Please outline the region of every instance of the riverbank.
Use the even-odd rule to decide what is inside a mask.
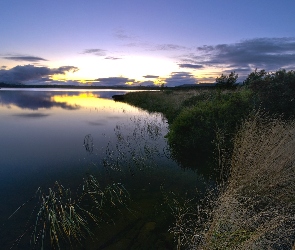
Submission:
[[[196,223],[185,224],[188,233],[177,234],[179,248],[202,249],[292,249],[295,238],[295,185],[294,166],[295,158],[294,154],[295,142],[295,124],[292,120],[274,119],[264,113],[251,111],[256,107],[253,105],[254,93],[246,89],[219,91],[214,90],[188,91],[139,92],[126,94],[124,98],[125,102],[152,112],[161,112],[168,119],[170,131],[167,136],[173,151],[178,150],[182,147],[193,146],[193,143],[199,143],[208,150],[214,151],[206,154],[206,157],[213,158],[217,156],[217,160],[212,162],[217,165],[223,184],[218,198],[210,203],[215,203],[213,207],[206,209],[206,219],[196,216],[204,225],[196,225]],[[215,130],[210,130],[216,124]],[[201,128],[201,132],[197,131]]]

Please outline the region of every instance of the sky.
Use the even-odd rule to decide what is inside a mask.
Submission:
[[[295,70],[295,0],[289,0],[202,0],[85,0],[53,0],[49,1],[31,0],[0,0],[1,19],[0,26],[0,82],[31,84],[87,85],[91,84],[99,86],[136,85],[146,86],[157,85],[176,86],[186,84],[213,83],[218,76],[235,71],[239,76],[238,81],[242,81],[248,74],[256,69],[272,72],[280,69]]]

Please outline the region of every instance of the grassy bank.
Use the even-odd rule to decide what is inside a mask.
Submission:
[[[255,115],[244,122],[238,133],[235,135],[235,144],[230,167],[231,173],[225,191],[221,194],[213,211],[212,216],[208,229],[204,236],[201,249],[292,249],[295,237],[295,177],[294,173],[295,169],[295,156],[294,152],[295,144],[295,122],[285,122],[279,119],[272,119],[264,117],[260,115]]]
[[[251,73],[242,88],[233,90],[224,90],[218,89],[194,91],[170,91],[127,93],[124,101],[152,112],[161,112],[168,119],[170,131],[167,136],[173,155],[184,167],[200,163],[205,164],[211,162],[218,170],[224,184],[219,191],[218,199],[207,197],[212,201],[206,201],[203,205],[197,204],[198,210],[194,215],[180,225],[178,220],[178,228],[184,227],[188,230],[178,230],[175,235],[178,242],[178,248],[191,249],[292,249],[295,239],[295,179],[294,172],[295,124],[293,120],[294,112],[293,101],[295,72],[279,71],[273,74],[267,74],[263,71]],[[195,160],[187,164],[186,159],[192,155]],[[178,218],[185,218],[186,214],[179,214]],[[259,109],[264,111],[255,112]]]
[[[227,90],[213,89],[163,91],[155,92],[139,92],[127,93],[124,98],[124,101],[135,106],[140,107],[151,112],[161,112],[168,119],[169,127],[169,132],[167,136],[172,153],[173,158],[184,168],[192,168],[197,169],[204,174],[207,172],[212,172],[212,167],[215,168],[217,159],[215,155],[222,152],[215,152],[217,143],[228,151],[232,150],[233,145],[231,140],[241,120],[247,116],[253,108],[253,103],[251,102],[252,92],[246,89]],[[224,151],[222,153],[229,153]]]

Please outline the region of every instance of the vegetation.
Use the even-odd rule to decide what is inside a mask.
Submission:
[[[83,241],[88,237],[96,238],[91,229],[90,224],[100,225],[104,221],[109,219],[111,207],[117,210],[121,207],[126,205],[129,198],[129,194],[122,184],[118,183],[114,183],[104,188],[100,186],[98,181],[93,175],[88,175],[83,182],[81,190],[78,190],[76,194],[72,194],[71,190],[56,182],[53,187],[48,189],[48,193],[40,188],[36,191],[36,195],[17,209],[9,218],[13,216],[25,205],[35,199],[37,204],[31,215],[27,224],[31,226],[13,243],[17,246],[24,236],[31,233],[31,238],[30,240],[32,249],[46,249],[50,246],[53,249],[75,248],[77,245],[82,246]]]
[[[273,73],[269,73],[264,70],[259,71],[255,70],[256,71],[252,72],[244,82],[245,87],[249,89],[253,92],[253,102],[255,102],[255,105],[268,111],[269,113],[282,115],[287,118],[294,116],[295,112],[295,71],[279,70]]]
[[[295,156],[294,152],[295,144],[295,121],[287,122],[280,119],[269,118],[268,116],[258,113],[245,121],[236,135],[234,141],[235,146],[231,160],[231,173],[225,190],[218,199],[217,204],[214,210],[211,222],[202,242],[202,249],[291,249],[294,242],[295,230],[295,220],[294,216],[295,210],[295,181],[294,177],[295,165]]]
[[[228,76],[222,74],[221,76],[216,78],[216,86],[220,88],[224,88],[231,89],[237,87],[237,86],[236,82],[238,78],[238,74],[235,74],[235,72],[231,72]]]
[[[233,72],[227,76],[223,75],[216,79],[217,85],[209,89],[178,90],[164,89],[152,92],[131,92],[125,95],[124,101],[152,112],[161,112],[169,121],[169,131],[167,137],[171,150],[172,157],[184,167],[194,168],[204,173],[211,167],[217,168],[220,186],[210,189],[200,201],[184,197],[176,197],[174,193],[163,193],[164,201],[168,206],[175,221],[169,230],[174,236],[178,249],[292,249],[295,239],[295,175],[295,123],[293,119],[295,112],[294,98],[295,94],[295,72],[282,70],[272,73],[256,70],[247,77],[242,86],[236,85],[238,75]],[[88,224],[99,224],[105,217],[105,208],[123,206],[128,199],[128,193],[120,183],[101,188],[97,180],[90,174],[83,182],[82,189],[73,197],[70,191],[58,183],[45,194],[39,190],[35,196],[39,201],[32,236],[33,247],[43,248],[44,243],[48,243],[55,248],[62,248],[63,244],[73,246],[89,236],[94,236]],[[150,155],[159,154],[156,148],[150,148],[148,144],[144,144],[144,154],[138,149],[129,149],[131,137],[122,135],[120,127],[116,127],[115,131],[118,141],[115,151],[109,145],[104,165],[108,170],[121,171],[121,166],[126,165],[132,174],[137,167],[140,171],[150,164]],[[133,139],[139,142],[142,134],[149,134],[149,140],[156,140],[160,134],[158,124],[143,124],[145,130],[137,130],[133,132]],[[84,146],[89,153],[93,153],[93,141],[89,134],[85,137]],[[155,230],[156,222],[150,221],[143,226],[149,231]],[[126,161],[126,147],[131,157],[131,161]]]
[[[177,210],[172,212],[175,218],[175,224],[171,230],[174,234],[179,248],[192,249],[291,249],[295,240],[294,199],[295,201],[294,172],[295,124],[293,120],[295,112],[294,98],[295,94],[295,72],[282,70],[272,73],[254,70],[247,78],[241,86],[234,86],[238,76],[233,72],[228,76],[223,75],[217,79],[218,86],[209,90],[189,91],[164,91],[151,93],[127,93],[125,100],[129,103],[153,111],[162,112],[169,121],[169,132],[167,136],[173,155],[184,167],[195,166],[199,169],[209,162],[218,167],[222,182],[218,192],[219,196],[215,198],[216,191],[210,191],[202,203],[198,202],[197,209],[185,200]],[[190,155],[195,161],[188,160]]]

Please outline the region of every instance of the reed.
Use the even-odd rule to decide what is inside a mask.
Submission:
[[[122,184],[118,183],[114,183],[104,188],[100,186],[98,181],[93,175],[89,175],[84,180],[82,185],[75,195],[72,194],[71,190],[56,182],[52,188],[49,188],[47,192],[42,191],[39,187],[35,196],[37,203],[32,214],[31,219],[36,219],[27,225],[33,224],[31,232],[31,245],[32,249],[44,249],[49,247],[53,249],[60,249],[69,248],[74,249],[83,245],[83,240],[87,237],[96,238],[92,232],[93,226],[99,226],[101,221],[105,221],[108,216],[107,211],[112,207],[119,210],[121,206],[126,206],[129,199],[129,194]],[[15,215],[25,204],[17,209],[11,216]],[[23,235],[15,242],[17,243],[22,239]],[[29,233],[28,229],[25,233]]]

